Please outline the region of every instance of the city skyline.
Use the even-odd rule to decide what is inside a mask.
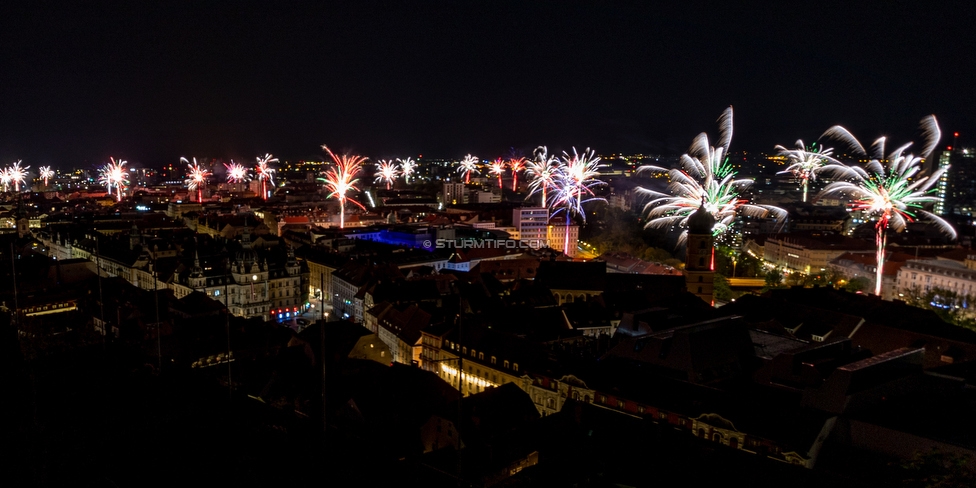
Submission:
[[[251,2],[227,10],[215,4],[117,9],[106,6],[5,6],[5,80],[0,88],[6,108],[0,115],[0,161],[20,159],[33,166],[100,164],[111,156],[145,166],[157,166],[186,157],[209,155],[246,161],[270,151],[288,160],[323,159],[318,145],[333,140],[337,150],[382,159],[420,155],[449,158],[471,153],[488,160],[513,147],[529,150],[542,144],[559,151],[589,146],[598,152],[677,154],[722,108],[733,105],[738,116],[735,151],[767,151],[799,139],[814,141],[830,126],[841,124],[860,134],[912,140],[918,119],[934,113],[947,130],[966,135],[976,128],[971,89],[976,71],[957,58],[976,44],[976,12],[967,6],[897,4],[754,9],[722,5],[652,6],[626,3],[426,3],[421,7],[374,2],[324,5],[290,4],[288,10]]]

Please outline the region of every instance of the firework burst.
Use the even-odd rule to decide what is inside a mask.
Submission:
[[[469,183],[471,173],[480,174],[479,170],[477,169],[478,159],[470,154],[469,154],[464,157],[460,163],[457,172],[465,174],[465,183]]]
[[[11,180],[11,176],[10,171],[8,167],[0,168],[0,184],[2,187],[4,192],[8,191]]]
[[[547,147],[541,146],[534,151],[534,159],[528,162],[525,171],[527,176],[531,177],[531,181],[529,185],[530,197],[538,192],[541,193],[541,202],[544,207],[548,205],[547,194],[547,190],[555,185],[555,177],[559,168],[559,157],[548,155]]]
[[[783,146],[776,146],[776,150],[791,161],[791,165],[779,173],[791,173],[800,180],[803,191],[802,202],[807,201],[809,183],[815,181],[817,175],[824,166],[829,163],[838,163],[831,155],[833,150],[830,148],[818,147],[815,142],[811,148],[806,147],[802,140],[797,140],[795,149],[788,149]]]
[[[516,151],[513,147],[508,162],[509,167],[513,175],[513,181],[512,190],[513,192],[517,191],[518,177],[518,173],[526,169],[527,159],[521,155],[521,151]]]
[[[268,193],[266,188],[268,182],[274,185],[273,176],[275,170],[269,167],[269,163],[278,162],[278,158],[273,158],[272,154],[267,154],[263,157],[258,157],[257,160],[256,172],[257,178],[262,182],[262,198],[266,201]]]
[[[202,202],[202,190],[205,185],[206,187],[206,179],[212,174],[205,168],[201,167],[194,157],[192,164],[185,158],[181,158],[181,162],[188,164],[188,173],[186,181],[189,190],[196,190],[198,195],[198,202]]]
[[[54,177],[55,175],[54,171],[51,170],[49,166],[40,166],[39,169],[39,176],[43,181],[45,186],[47,188],[49,179]]]
[[[900,146],[890,153],[885,153],[885,138],[879,138],[871,147],[874,154],[869,154],[847,129],[837,126],[830,128],[824,135],[846,143],[856,152],[872,159],[862,167],[846,166],[839,163],[824,166],[823,170],[836,174],[848,181],[836,181],[829,184],[819,196],[841,196],[851,199],[856,209],[876,218],[876,254],[877,264],[875,294],[881,296],[883,267],[885,262],[887,229],[902,232],[908,222],[913,222],[921,216],[933,222],[945,232],[955,238],[956,230],[941,218],[923,209],[924,204],[937,201],[931,189],[949,167],[942,167],[931,175],[920,178],[921,162],[932,153],[942,135],[936,119],[933,115],[923,119],[921,123],[926,143],[919,156],[906,152],[912,143]]]
[[[113,185],[116,189],[116,197],[119,201],[123,198],[125,189],[128,184],[128,173],[125,167],[127,162],[121,160],[117,161],[110,157],[110,163],[105,164],[99,171],[99,182],[106,187],[109,195],[112,195],[112,191]]]
[[[396,159],[400,164],[399,173],[403,175],[405,179],[405,183],[409,185],[409,180],[410,176],[414,173],[417,165],[411,158],[408,157],[404,159]]]
[[[242,183],[247,181],[250,179],[246,168],[242,165],[231,161],[231,164],[224,164],[227,171],[227,181],[230,183]]]
[[[337,156],[324,144],[322,148],[329,154],[333,161],[334,167],[328,169],[320,180],[324,182],[326,188],[329,192],[328,198],[336,198],[340,204],[340,228],[344,228],[344,208],[347,201],[352,203],[364,210],[366,209],[362,204],[346,195],[359,189],[355,186],[358,181],[357,176],[361,171],[362,165],[367,159],[361,156]]]
[[[20,192],[20,185],[24,183],[28,174],[26,170],[30,168],[30,166],[21,167],[21,161],[19,160],[11,164],[7,169],[10,180],[15,186],[15,192]]]
[[[707,134],[702,133],[695,138],[689,151],[680,157],[680,167],[669,169],[653,166],[642,166],[637,172],[666,173],[670,180],[667,194],[640,188],[640,192],[651,196],[652,200],[646,204],[644,209],[648,218],[647,228],[681,229],[678,239],[679,247],[686,242],[688,218],[701,206],[714,217],[713,236],[720,237],[727,231],[737,214],[753,217],[772,216],[781,222],[785,221],[786,211],[774,206],[750,204],[740,198],[740,191],[754,182],[747,179],[735,179],[736,173],[726,158],[731,141],[733,112],[730,106],[719,119],[721,129],[717,147],[710,145]]]
[[[489,172],[493,174],[497,175],[498,183],[500,190],[502,187],[502,176],[505,170],[505,163],[501,158],[497,158],[494,162],[491,163]]]
[[[400,170],[398,166],[395,162],[384,160],[380,160],[377,167],[375,183],[385,183],[387,190],[391,189],[391,185],[399,175]]]
[[[600,165],[600,158],[596,156],[594,152],[588,148],[580,155],[574,147],[571,154],[564,152],[555,172],[552,187],[554,193],[551,205],[556,208],[552,216],[565,211],[566,221],[566,233],[564,245],[564,254],[569,255],[569,228],[573,214],[578,215],[585,224],[586,217],[583,205],[588,202],[595,201],[606,201],[596,196],[593,190],[606,184],[597,178]]]

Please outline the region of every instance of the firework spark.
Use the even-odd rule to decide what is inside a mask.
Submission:
[[[47,188],[49,179],[54,177],[55,175],[54,171],[51,170],[49,166],[40,166],[39,169],[39,177],[43,179],[44,184]]]
[[[19,160],[11,164],[7,169],[10,180],[14,184],[16,192],[19,192],[20,186],[25,182],[27,175],[27,170],[31,166],[20,167],[21,161]]]
[[[329,192],[328,198],[336,198],[340,204],[340,228],[344,228],[344,211],[346,200],[365,210],[362,204],[346,195],[359,189],[355,186],[358,181],[357,176],[361,170],[366,158],[361,156],[337,156],[324,144],[322,147],[331,157],[334,163],[334,167],[328,169],[320,180],[324,182],[326,188]]]
[[[477,168],[478,159],[470,154],[467,154],[464,158],[459,164],[458,171],[460,173],[464,173],[465,177],[465,183],[469,183],[471,173],[480,174],[479,170]]]
[[[512,190],[513,192],[517,191],[518,173],[526,169],[527,159],[520,154],[521,150],[517,152],[513,149],[508,161],[509,167],[513,175],[513,181]]]
[[[923,118],[921,124],[926,144],[919,156],[906,152],[912,143],[899,147],[890,153],[885,153],[885,138],[879,138],[871,147],[874,152],[870,156],[848,130],[839,126],[831,127],[824,135],[846,143],[856,152],[872,159],[862,167],[846,166],[839,163],[824,166],[823,171],[828,171],[848,180],[831,182],[818,196],[836,195],[851,198],[855,208],[877,218],[876,229],[876,254],[877,264],[875,294],[881,296],[883,267],[885,262],[887,229],[902,232],[908,222],[912,222],[923,216],[935,223],[940,229],[955,238],[956,230],[943,219],[923,209],[921,205],[939,200],[933,194],[932,188],[949,167],[942,167],[929,176],[919,177],[922,160],[931,154],[942,136],[935,115]]]
[[[499,188],[502,189],[502,176],[505,170],[505,163],[501,158],[497,158],[494,162],[491,163],[490,169],[490,173],[497,175]]]
[[[417,165],[411,158],[408,157],[404,159],[396,159],[400,164],[399,172],[403,175],[407,184],[409,184],[409,180],[410,176],[414,173]]]
[[[815,142],[811,148],[806,147],[802,140],[797,140],[795,149],[788,149],[779,145],[775,147],[781,155],[785,156],[791,161],[791,165],[779,173],[791,173],[800,180],[803,191],[802,202],[807,201],[809,183],[815,181],[817,175],[824,166],[829,163],[839,163],[831,155],[833,150],[831,148],[817,147]]]
[[[541,146],[534,151],[534,159],[527,163],[526,174],[532,178],[529,185],[530,193],[529,197],[540,191],[542,200],[542,206],[548,206],[547,194],[547,190],[553,187],[555,183],[554,179],[558,171],[559,165],[559,158],[555,156],[549,156],[547,147]]]
[[[400,169],[395,162],[384,160],[380,160],[378,166],[376,174],[375,183],[385,182],[387,190],[391,189],[391,185],[399,175]]]
[[[232,162],[229,164],[224,164],[227,171],[227,181],[230,183],[241,183],[249,180],[249,176],[246,169],[243,165]]]
[[[720,237],[726,232],[737,214],[753,217],[766,217],[771,215],[780,222],[785,222],[786,211],[774,206],[750,204],[740,198],[741,190],[751,185],[754,181],[746,179],[735,180],[736,173],[727,160],[728,147],[731,142],[733,112],[730,106],[719,119],[721,128],[718,147],[710,146],[707,134],[701,133],[695,138],[689,151],[681,156],[679,168],[667,169],[654,166],[642,166],[637,172],[667,173],[670,181],[667,194],[641,188],[638,190],[654,198],[644,206],[648,217],[647,228],[682,229],[678,239],[679,246],[686,242],[688,218],[702,205],[714,218],[713,236]]]
[[[8,191],[11,180],[11,175],[8,167],[0,168],[0,184],[2,184],[3,191],[6,192]]]
[[[206,179],[211,175],[208,170],[200,166],[195,157],[194,156],[192,164],[185,158],[181,158],[181,162],[188,164],[188,175],[186,182],[189,190],[197,190],[198,198],[198,202],[202,202],[202,189],[206,184]]]
[[[106,187],[109,195],[111,195],[113,185],[116,189],[116,198],[120,201],[124,195],[124,192],[128,183],[128,173],[124,166],[128,163],[121,160],[117,162],[114,158],[110,158],[110,163],[105,164],[99,171],[99,182]]]
[[[595,201],[606,201],[596,196],[593,190],[598,187],[606,184],[597,178],[601,160],[588,148],[580,155],[574,147],[571,154],[564,152],[553,179],[554,196],[551,205],[557,209],[552,216],[565,211],[566,219],[566,236],[564,244],[564,254],[569,255],[569,228],[573,214],[578,215],[585,224],[586,217],[583,205],[588,202]]]
[[[267,154],[263,157],[258,157],[257,160],[256,172],[257,178],[262,182],[262,197],[265,201],[268,195],[266,187],[269,182],[274,186],[273,177],[275,170],[269,167],[269,163],[278,162],[278,158],[273,158],[272,154]]]

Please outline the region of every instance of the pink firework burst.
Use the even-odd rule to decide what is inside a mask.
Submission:
[[[340,228],[344,228],[344,212],[346,200],[365,210],[364,206],[359,202],[351,198],[346,194],[360,190],[356,186],[358,180],[357,176],[361,172],[363,163],[368,159],[362,156],[348,155],[338,156],[325,145],[321,146],[332,158],[334,166],[325,171],[324,177],[320,178],[329,192],[328,198],[336,198],[340,204]]]

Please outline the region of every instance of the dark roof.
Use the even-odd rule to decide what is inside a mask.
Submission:
[[[553,289],[574,290],[600,292],[605,291],[607,279],[606,262],[541,261],[536,278],[539,283]]]

